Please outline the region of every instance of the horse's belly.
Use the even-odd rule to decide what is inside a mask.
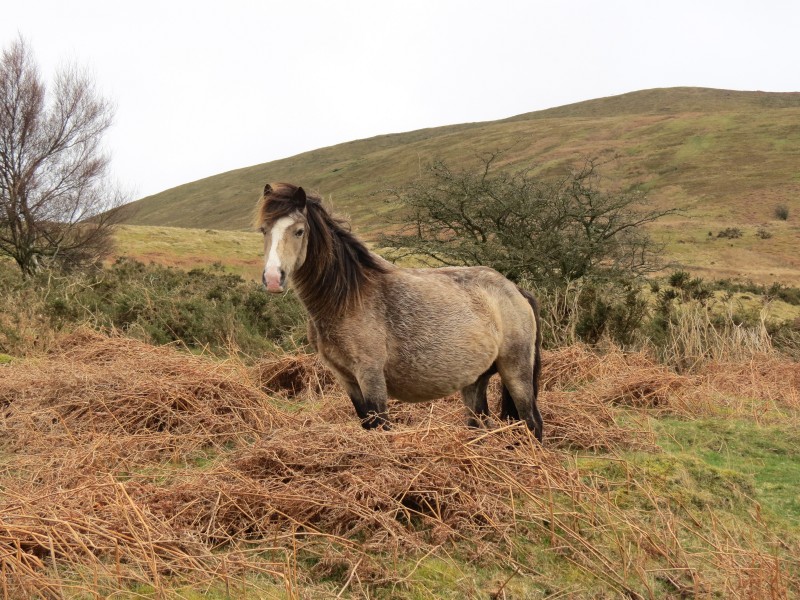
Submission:
[[[390,385],[387,380],[387,386],[388,396],[397,400],[404,402],[421,402],[433,400],[448,396],[462,389],[458,387],[444,387],[440,385],[435,385],[421,386],[417,384],[413,385],[404,384],[400,385]]]
[[[438,364],[418,365],[412,364],[390,365],[385,372],[388,396],[404,402],[419,402],[437,399],[453,394],[474,383],[486,371],[492,366],[495,356],[487,354],[483,356],[473,356],[468,360],[439,362]]]
[[[388,396],[402,402],[414,403],[434,400],[446,397],[457,392],[463,388],[437,387],[430,386],[424,387],[403,385],[398,387],[388,386]]]
[[[497,328],[473,318],[474,322],[467,328],[463,322],[439,322],[428,328],[425,334],[409,335],[395,341],[384,371],[389,395],[401,401],[414,402],[441,398],[457,392],[472,384],[491,367],[499,353],[499,342]]]

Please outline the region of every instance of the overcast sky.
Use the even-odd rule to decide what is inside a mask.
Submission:
[[[381,134],[465,122],[492,120],[578,101],[655,87],[696,86],[741,90],[800,91],[800,0],[711,1],[583,0],[562,1],[448,0],[380,1],[324,0],[150,2],[4,0],[0,14],[0,39],[4,48],[20,34],[28,41],[46,78],[67,61],[89,68],[103,93],[117,104],[115,124],[107,137],[115,177],[137,198],[204,177],[334,144]]]

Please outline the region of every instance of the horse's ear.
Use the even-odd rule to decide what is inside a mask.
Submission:
[[[293,200],[296,204],[299,211],[304,211],[306,207],[306,201],[307,199],[305,191],[302,187],[298,187],[293,196]]]
[[[270,184],[268,183],[267,183],[264,188],[263,193],[264,196],[268,196],[267,195],[272,192],[272,188]]]

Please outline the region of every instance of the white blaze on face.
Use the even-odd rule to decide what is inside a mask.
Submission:
[[[281,259],[279,255],[279,251],[283,243],[283,238],[286,231],[296,220],[288,216],[278,219],[274,224],[270,233],[270,246],[265,253],[265,259],[264,282],[268,291],[279,292],[283,291],[285,266],[281,264]]]

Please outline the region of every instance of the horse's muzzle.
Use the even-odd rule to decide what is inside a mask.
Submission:
[[[273,293],[281,293],[285,291],[286,274],[284,270],[280,269],[265,269],[262,275],[262,281],[267,291]]]

